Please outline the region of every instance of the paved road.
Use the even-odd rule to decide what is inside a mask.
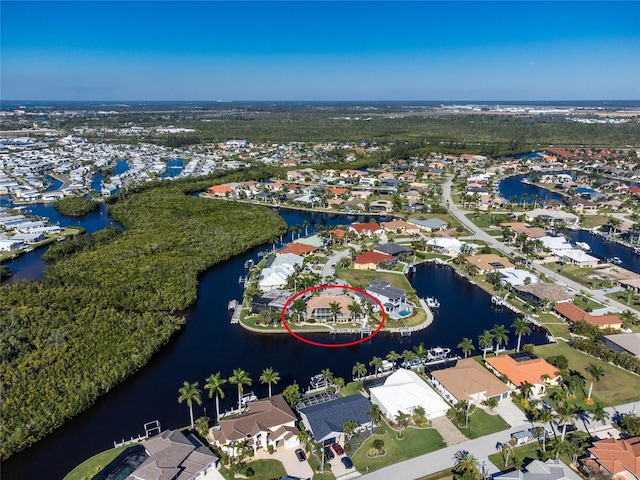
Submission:
[[[498,451],[501,444],[509,440],[511,433],[521,430],[531,428],[531,424],[525,423],[521,425],[514,426],[506,430],[471,440],[405,461],[395,464],[362,476],[361,480],[412,480],[453,467],[455,453],[461,450],[467,450],[477,458],[481,464],[485,461],[488,470],[493,471],[493,467],[485,458]],[[605,408],[610,415],[635,412],[636,407],[640,408],[640,402]],[[586,430],[586,425],[582,422],[575,424],[579,430]]]
[[[459,209],[454,203],[451,196],[452,179],[448,179],[443,185],[443,198],[448,209],[451,214],[466,227],[474,233],[473,237],[486,242],[500,251],[507,255],[520,255],[520,253],[506,246],[495,237],[489,235],[465,216],[469,212]],[[538,264],[533,263],[532,267],[540,273],[544,273],[548,278],[552,278],[558,283],[569,287],[577,291],[584,291],[597,300],[609,306],[619,310],[621,312],[628,309],[628,307],[606,296],[599,290],[595,290],[588,288],[553,271],[548,268]]]
[[[351,252],[349,249],[345,249],[337,252],[337,253],[330,257],[324,265],[322,271],[322,278],[333,277],[335,270],[335,265],[343,258],[349,256]]]

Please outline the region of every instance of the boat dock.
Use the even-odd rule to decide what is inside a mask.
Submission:
[[[232,300],[229,304],[229,309],[233,311],[230,322],[232,324],[238,324],[240,319],[240,315],[242,310],[242,304],[241,304],[235,300]]]

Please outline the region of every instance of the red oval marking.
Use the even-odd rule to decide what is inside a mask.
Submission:
[[[334,285],[323,285],[308,288],[292,296],[285,304],[281,312],[281,320],[283,325],[290,335],[299,340],[310,345],[328,348],[338,348],[356,345],[364,342],[372,338],[381,331],[386,320],[386,313],[383,306],[379,300],[363,290],[352,286]],[[313,341],[305,338],[299,335],[291,329],[287,323],[285,313],[288,307],[295,299],[304,294],[311,291],[328,289],[332,288],[352,290],[368,296],[379,306],[382,313],[382,320],[379,326],[369,335],[358,340],[342,343],[333,344]]]

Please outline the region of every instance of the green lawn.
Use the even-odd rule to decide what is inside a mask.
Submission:
[[[447,470],[440,471],[427,476],[421,477],[416,480],[452,480],[453,476],[451,472],[451,469],[445,469]]]
[[[483,213],[476,217],[474,213],[470,213],[465,216],[477,226],[481,228],[486,229],[491,226],[495,227],[499,227],[500,223],[512,222],[514,217],[510,214],[489,214]],[[499,232],[501,230],[496,230]]]
[[[386,433],[383,435],[373,435],[367,439],[357,451],[351,456],[355,467],[360,473],[365,473],[368,466],[370,472],[398,462],[402,461],[443,448],[445,445],[444,441],[440,434],[434,429],[422,429],[408,428],[403,431],[403,439],[399,440],[397,437],[397,432],[393,430],[388,425],[385,427]],[[367,451],[372,447],[373,441],[377,438],[384,440],[385,455],[372,458],[367,457]]]
[[[562,340],[557,343],[539,346],[535,346],[535,353],[539,356],[545,358],[562,354],[568,359],[570,369],[576,370],[584,375],[587,380],[586,390],[589,386],[590,378],[584,369],[591,363],[598,365],[604,370],[605,374],[593,387],[593,395],[608,405],[614,405],[637,401],[640,399],[640,377],[629,372],[572,348]],[[581,408],[589,408],[582,401]]]
[[[493,433],[504,430],[509,428],[509,424],[504,419],[498,415],[492,415],[479,408],[476,408],[469,417],[469,423],[468,428],[464,428],[458,427],[461,433],[470,439],[473,439]]]
[[[280,461],[272,459],[264,459],[262,460],[257,460],[249,463],[248,465],[252,467],[254,471],[254,476],[250,477],[253,480],[270,480],[279,478],[287,475],[285,468]],[[230,470],[225,467],[223,467],[219,470],[226,480],[235,480],[234,474]]]
[[[608,294],[606,296],[615,300],[627,306],[629,310],[634,311],[632,310],[640,311],[640,297],[631,295],[626,291],[617,292]]]
[[[68,474],[64,478],[64,480],[84,480],[93,477],[128,447],[124,445],[123,447],[115,448],[102,452],[88,459],[76,467]]]
[[[352,381],[353,382],[348,382],[341,390],[340,392],[344,397],[353,395],[360,394],[360,391],[357,386],[356,382]]]
[[[603,225],[607,223],[609,219],[606,215],[584,215],[583,220],[581,223],[581,226],[588,229],[596,227]]]
[[[338,275],[340,278],[345,280],[352,286],[363,289],[367,287],[372,280],[383,280],[390,283],[394,287],[403,289],[408,292],[414,291],[411,285],[404,275],[396,273],[382,272],[371,270],[340,269]]]
[[[523,446],[514,448],[511,450],[510,457],[514,452],[518,458],[523,460],[523,464],[526,464],[533,460],[539,459],[539,454],[542,454],[540,444],[536,441]],[[504,469],[504,460],[502,452],[498,452],[488,456],[489,461],[490,461],[499,468]],[[509,463],[511,464],[511,459],[509,459]]]

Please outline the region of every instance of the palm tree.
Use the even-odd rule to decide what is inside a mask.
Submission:
[[[331,384],[334,378],[333,372],[330,369],[326,368],[328,369],[323,369],[321,372],[321,374],[324,380],[326,381],[327,385]]]
[[[224,398],[225,394],[221,386],[227,383],[227,379],[221,377],[221,373],[217,372],[216,374],[213,374],[208,377],[205,382],[204,388],[209,391],[209,398],[212,398],[215,393],[216,411],[216,422],[219,422],[220,417],[219,410],[219,398]]]
[[[337,319],[337,315],[341,313],[341,306],[339,302],[333,302],[329,303],[329,307],[333,318],[333,323],[335,324]]]
[[[483,350],[483,359],[487,358],[486,357],[486,352],[492,348],[493,344],[493,334],[488,330],[484,330],[484,332],[478,337],[479,345]]]
[[[497,357],[500,344],[504,342],[505,346],[509,338],[508,335],[509,330],[503,325],[494,324],[493,329],[492,327],[491,332],[496,343],[496,348],[495,353]]]
[[[356,375],[359,380],[363,375],[366,375],[367,371],[366,367],[363,363],[357,362],[355,366],[352,369],[352,374],[355,378]]]
[[[386,360],[392,363],[392,370],[394,370],[396,365],[396,363],[401,357],[401,355],[392,350],[386,356]]]
[[[512,326],[514,331],[518,337],[516,352],[520,352],[521,340],[522,335],[528,335],[531,333],[531,329],[527,321],[520,317],[519,317],[514,320]]]
[[[464,354],[465,358],[467,358],[470,353],[474,350],[475,350],[475,347],[472,340],[468,338],[464,337],[462,340],[457,346],[457,348],[461,349]]]
[[[298,298],[292,302],[292,306],[291,307],[294,312],[296,312],[297,316],[297,322],[300,323],[301,314],[306,310],[306,304],[305,300],[301,298]]]
[[[534,388],[533,384],[527,381],[523,381],[520,385],[519,388],[523,398],[528,399],[531,395]]]
[[[551,410],[544,408],[539,410],[538,409],[535,419],[539,422],[543,424],[548,423],[550,426],[553,419],[554,421],[555,416]],[[546,451],[546,430],[543,436],[543,444],[542,446],[543,452]]]
[[[244,389],[244,385],[251,386],[252,384],[252,380],[249,376],[247,372],[242,369],[233,369],[233,375],[229,379],[230,383],[237,385],[238,393],[238,408],[241,409],[242,405],[242,394]]]
[[[363,311],[361,306],[358,302],[354,300],[348,307],[349,311],[352,313],[354,322],[356,321],[358,317],[362,312]]]
[[[598,421],[602,423],[602,424],[610,418],[610,414],[604,409],[604,405],[600,402],[596,402],[593,410],[591,413],[592,418],[597,426]]]
[[[409,366],[411,365],[415,357],[415,353],[412,351],[408,350],[404,350],[402,354],[402,359],[403,357],[404,362],[409,364]]]
[[[605,373],[603,368],[594,364],[590,364],[584,369],[589,373],[591,377],[591,381],[588,394],[587,403],[591,403],[591,398],[592,390],[594,382],[599,382],[600,379]]]
[[[180,395],[177,402],[182,403],[184,400],[189,408],[191,424],[191,429],[194,429],[194,424],[193,411],[192,407],[194,400],[198,405],[202,405],[201,393],[198,387],[198,382],[190,383],[184,380],[183,386],[179,390]]]
[[[378,376],[378,371],[381,370],[383,360],[380,357],[374,356],[372,360],[369,362],[369,366],[373,366],[374,368],[375,375]]]
[[[401,411],[398,411],[398,413],[396,417],[396,423],[400,428],[400,430],[398,434],[398,438],[402,438],[403,436],[402,434],[404,429],[408,426],[410,417],[408,416],[410,415]]]
[[[272,395],[272,384],[277,384],[280,379],[279,372],[274,371],[273,368],[269,367],[264,370],[263,371],[259,378],[262,384],[268,384],[269,396],[270,398]]]
[[[420,345],[414,346],[414,348],[413,349],[415,353],[416,357],[422,360],[426,358],[428,352],[423,343],[418,344]]]
[[[382,412],[380,406],[372,402],[370,410],[365,413],[371,418],[371,433],[373,433],[373,430],[376,424],[381,421]]]
[[[458,473],[467,478],[465,474],[470,474],[478,471],[479,463],[475,456],[469,452],[465,450],[459,450],[454,456],[455,462],[454,466],[454,470]]]
[[[570,403],[565,403],[556,407],[558,422],[563,424],[563,427],[561,439],[563,442],[565,439],[567,422],[569,421],[573,422],[575,415],[575,409]]]

